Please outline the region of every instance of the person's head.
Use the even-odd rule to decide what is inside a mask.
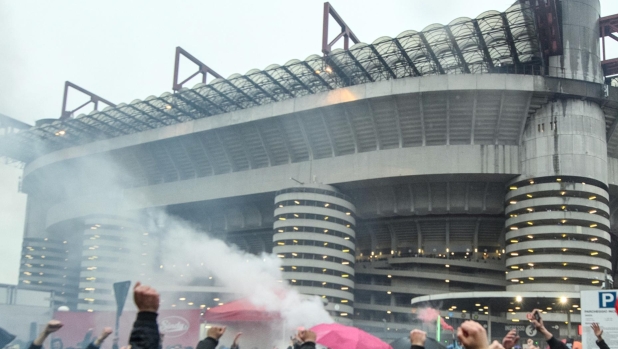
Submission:
[[[534,343],[532,339],[530,337],[527,341],[528,346],[529,345],[533,345]]]
[[[62,340],[58,338],[53,338],[51,342],[51,349],[63,349],[63,344]]]

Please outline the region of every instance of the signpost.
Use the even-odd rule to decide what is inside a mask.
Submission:
[[[596,348],[596,338],[590,326],[594,322],[598,323],[603,331],[603,338],[610,348],[618,348],[618,316],[615,308],[618,292],[615,290],[591,290],[591,291],[581,291],[581,309],[582,337],[582,344],[584,348]]]
[[[115,297],[117,306],[116,318],[115,327],[115,338],[118,338],[119,328],[119,321],[125,304],[129,289],[130,289],[131,281],[126,281],[122,282],[117,282],[113,284],[114,292]]]

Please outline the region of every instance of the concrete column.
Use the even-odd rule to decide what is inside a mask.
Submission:
[[[600,64],[599,29],[600,4],[599,0],[561,0],[562,12],[562,31],[564,52],[562,56],[550,57],[549,66],[549,72],[551,76],[590,81],[600,83],[603,81],[603,75]]]
[[[548,103],[536,112],[529,121],[524,132],[521,148],[521,167],[522,179],[549,176],[574,176],[592,178],[606,184],[608,179],[606,132],[604,113],[598,105],[592,102],[572,99],[565,99]]]
[[[509,192],[506,197],[506,253],[507,279],[513,283],[506,288],[511,291],[544,291],[548,290],[577,292],[582,289],[599,287],[604,270],[611,270],[611,262],[609,208],[607,157],[604,114],[597,104],[587,101],[566,99],[551,102],[539,109],[527,124],[520,149],[521,169],[522,175],[509,184]]]
[[[304,294],[320,296],[329,300],[326,309],[340,322],[350,323],[353,312],[354,291],[355,235],[355,206],[351,203],[351,199],[331,186],[312,183],[308,185],[286,189],[277,192],[275,199],[274,247],[273,251],[282,259],[283,277]]]
[[[122,217],[98,216],[85,219],[84,223],[82,256],[81,261],[78,302],[77,310],[94,311],[112,311],[116,306],[112,283],[127,280],[141,280],[147,283],[152,277],[155,247],[155,243],[152,236],[135,220]]]
[[[19,277],[20,283],[20,288],[39,291],[53,292],[53,303],[55,307],[62,305],[69,306],[71,310],[76,310],[77,286],[79,279],[81,256],[81,240],[75,242],[71,239],[64,240],[51,238],[24,237],[23,241],[22,258]]]

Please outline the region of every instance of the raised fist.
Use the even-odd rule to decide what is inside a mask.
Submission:
[[[102,332],[101,335],[102,338],[106,338],[113,333],[113,331],[111,327],[105,327]]]
[[[420,346],[424,347],[425,346],[426,336],[426,332],[422,331],[418,329],[415,329],[410,332],[410,341],[412,345]]]
[[[520,338],[517,334],[517,332],[514,328],[513,330],[509,331],[502,341],[502,346],[506,349],[510,349],[514,347],[516,345]]]
[[[159,296],[158,292],[154,289],[148,286],[141,285],[138,281],[134,287],[134,301],[136,305],[140,312],[152,312],[157,313],[159,306]]]
[[[63,325],[60,321],[56,320],[50,320],[47,324],[44,331],[47,335],[48,334],[58,331],[61,327],[62,329]]]
[[[487,334],[483,326],[478,323],[474,321],[468,320],[459,327],[457,331],[457,336],[459,340],[466,349],[480,349],[487,348]]]
[[[316,342],[317,336],[315,332],[308,330],[300,330],[298,334],[299,339],[304,343],[305,342]]]
[[[207,330],[207,337],[213,338],[214,339],[218,341],[223,335],[225,333],[226,329],[226,327],[218,327],[214,326]]]

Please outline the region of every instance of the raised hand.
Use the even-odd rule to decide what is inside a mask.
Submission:
[[[233,341],[233,345],[237,346],[238,344],[238,340],[239,338],[242,334],[242,332],[240,332],[236,334]]]
[[[478,323],[474,321],[468,320],[459,327],[457,331],[457,336],[459,340],[466,349],[482,349],[487,348],[487,334],[484,328]]]
[[[592,330],[593,328],[594,333],[598,340],[602,340],[603,339],[602,337],[603,331],[600,327],[598,323],[592,323],[591,326]]]
[[[214,326],[207,330],[207,337],[209,337],[214,339],[217,341],[222,337],[226,330],[226,327],[220,327]]]
[[[105,339],[113,333],[113,331],[111,327],[105,327],[97,339],[94,341],[94,345],[98,347],[102,344]]]
[[[139,282],[137,282],[134,287],[134,301],[136,305],[140,312],[152,312],[157,313],[159,306],[159,295],[157,291],[153,288],[143,285]]]
[[[105,327],[102,332],[99,338],[104,339],[106,338],[113,333],[113,331],[111,327]]]
[[[410,339],[411,345],[420,346],[424,347],[425,346],[426,336],[426,332],[423,331],[418,329],[415,329],[410,332]]]
[[[303,343],[306,342],[316,342],[317,336],[313,331],[307,330],[302,330],[298,332],[298,337]]]
[[[541,319],[540,315],[543,311],[539,309],[534,309],[532,312],[527,314],[526,316],[529,321],[539,330],[544,329],[544,326],[542,318]],[[535,314],[539,314],[539,320],[537,320]]]
[[[48,336],[52,333],[57,331],[63,327],[63,325],[60,321],[56,320],[50,320],[46,325],[45,329],[41,332],[33,342],[34,345],[41,346]]]
[[[63,325],[60,321],[56,320],[50,320],[47,324],[44,331],[47,335],[48,334],[58,331],[61,327],[62,329]]]
[[[502,341],[502,346],[506,349],[510,349],[514,347],[516,345],[520,338],[517,334],[517,332],[514,328],[513,330],[509,331]]]

